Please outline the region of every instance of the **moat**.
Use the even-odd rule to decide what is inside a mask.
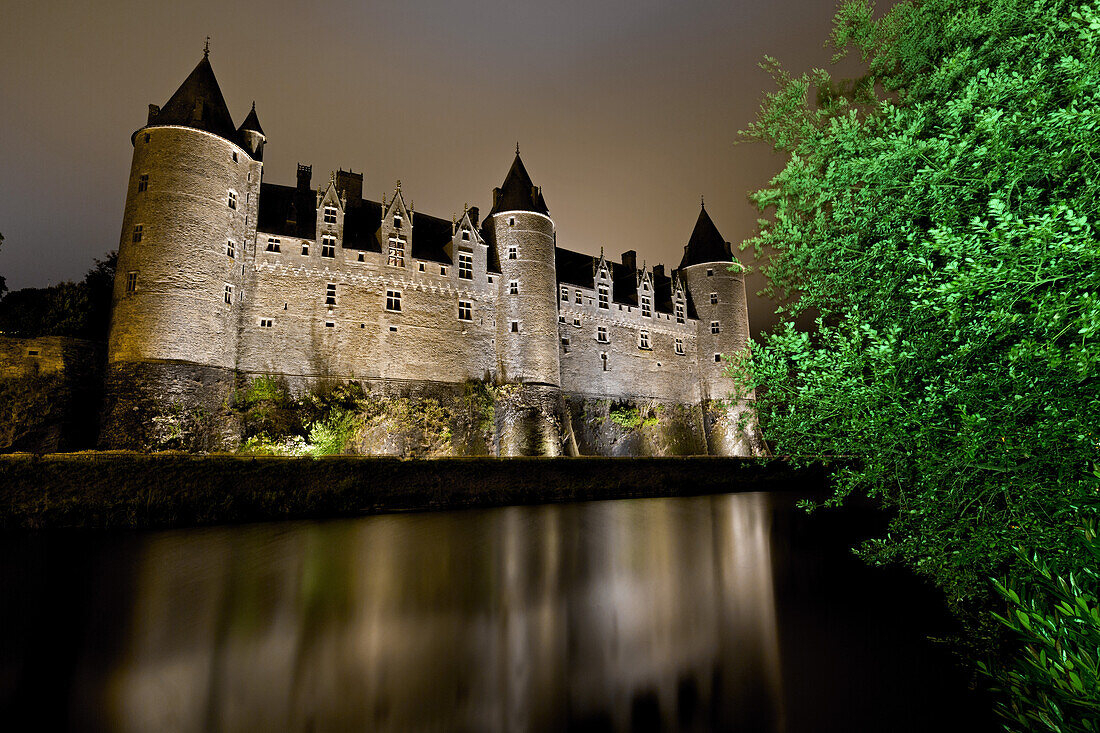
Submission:
[[[854,513],[806,515],[794,506],[796,494],[748,494],[609,501],[146,532],[9,532],[0,537],[0,580],[8,591],[1,599],[0,694],[6,721],[32,721],[37,729],[128,730],[632,730],[857,731],[994,730],[982,701],[969,691],[947,652],[925,638],[952,630],[936,593],[902,572],[865,567],[847,549],[877,521]]]

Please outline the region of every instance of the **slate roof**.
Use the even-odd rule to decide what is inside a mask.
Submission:
[[[255,108],[255,102],[253,102],[249,113],[241,125],[238,129],[238,132],[242,132],[247,130],[257,132],[263,135],[265,134],[258,120]]]
[[[731,244],[724,239],[707,213],[705,207],[701,207],[700,213],[688,243],[685,247],[683,257],[679,266],[680,269],[693,265],[710,262],[733,262]]]
[[[267,183],[261,183],[257,228],[266,234],[316,240],[316,193],[312,190]],[[380,202],[363,199],[357,202],[349,202],[345,211],[343,249],[379,252],[385,251],[379,234],[382,216],[382,206]],[[452,261],[446,250],[452,240],[451,221],[415,212],[412,215],[411,258],[450,265]],[[296,221],[291,221],[292,210]]]
[[[595,288],[595,269],[598,265],[599,258],[556,247],[555,252],[556,271],[558,283],[577,286],[591,289]],[[625,264],[608,261],[611,268],[612,286],[611,299],[613,303],[634,306],[639,305],[638,290],[638,280],[641,270],[633,271]],[[657,312],[669,314],[674,313],[672,278],[668,275],[653,273],[654,297],[653,307]],[[690,317],[695,317],[693,307],[689,304],[688,308]]]
[[[516,156],[501,187],[494,191],[494,204],[487,218],[498,212],[505,211],[530,211],[547,215],[549,214],[545,201],[540,189],[534,185],[523,164],[517,149]]]
[[[207,56],[203,58],[155,116],[151,116],[148,126],[177,125],[206,131],[236,143],[241,141]]]

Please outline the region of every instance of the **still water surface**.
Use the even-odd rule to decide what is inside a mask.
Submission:
[[[31,721],[36,729],[131,731],[560,730],[908,731],[995,730],[984,701],[968,692],[948,653],[925,639],[951,628],[935,593],[904,573],[865,568],[847,552],[868,518],[802,514],[788,495],[742,494],[708,497],[618,501],[125,534],[57,532],[0,537],[0,700],[7,721]]]

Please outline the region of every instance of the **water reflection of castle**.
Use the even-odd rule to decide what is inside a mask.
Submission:
[[[136,594],[126,648],[110,661],[88,659],[81,698],[90,708],[109,711],[105,727],[120,730],[517,730],[573,727],[613,730],[645,728],[709,729],[715,725],[755,730],[779,727],[779,658],[769,542],[770,505],[763,495],[732,496],[519,508],[466,513],[392,517],[287,527],[265,526],[161,535],[150,541],[135,574]]]

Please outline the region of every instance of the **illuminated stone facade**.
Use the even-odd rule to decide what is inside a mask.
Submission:
[[[580,449],[572,423],[583,411],[620,403],[689,408],[702,439],[652,451],[750,454],[756,444],[742,425],[729,432],[735,410],[710,407],[731,391],[719,356],[743,351],[749,337],[743,275],[706,211],[702,210],[679,268],[667,274],[663,266],[639,268],[632,250],[618,262],[561,248],[543,196],[517,155],[483,222],[474,206],[445,219],[413,211],[399,185],[379,202],[362,198],[363,175],[340,169],[315,188],[310,167],[300,165],[294,187],[263,182],[264,135],[254,108],[239,128],[234,125],[206,56],[163,108],[151,106],[147,124],[133,134],[134,154],[121,237],[110,340],[106,445],[122,445],[111,425],[134,413],[131,394],[200,404],[214,413],[238,381],[259,375],[274,375],[301,389],[320,380],[353,380],[375,388],[389,384],[460,384],[473,380],[516,385],[500,399],[493,451],[502,455],[575,453]],[[222,425],[216,444],[232,444],[233,425]]]

